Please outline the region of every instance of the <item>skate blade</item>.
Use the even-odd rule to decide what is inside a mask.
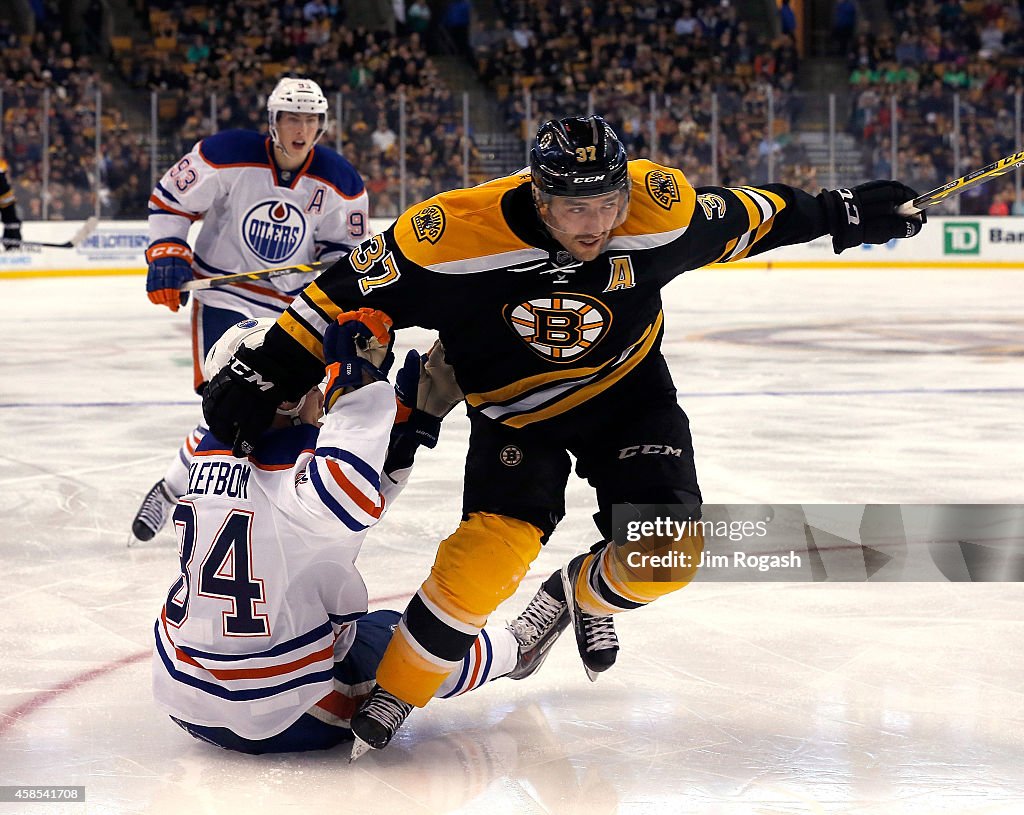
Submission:
[[[361,739],[357,736],[354,736],[354,740],[349,760],[350,764],[355,761],[366,753],[373,749],[369,744]]]
[[[590,682],[595,683],[599,677],[599,673],[594,671],[585,665],[584,666],[585,672]]]

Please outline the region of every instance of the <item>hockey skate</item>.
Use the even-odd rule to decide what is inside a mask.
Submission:
[[[162,479],[152,487],[143,500],[134,518],[132,525],[132,534],[137,541],[150,541],[164,525],[171,509],[176,505],[177,501],[175,497],[169,494],[164,480]],[[129,540],[129,546],[134,541]]]
[[[583,554],[574,558],[559,572],[567,603],[568,616],[573,625],[579,652],[589,679],[595,683],[598,673],[605,671],[614,664],[619,647],[612,617],[593,615],[582,610],[575,597],[574,587],[587,554]]]
[[[351,725],[354,741],[350,758],[350,764],[371,749],[380,750],[387,746],[414,706],[404,702],[382,688],[375,685],[369,696],[361,705],[351,720]]]
[[[559,597],[562,593],[560,574],[555,572],[540,588],[525,609],[506,626],[519,644],[518,661],[508,677],[515,680],[524,679],[537,671],[545,660],[551,647],[569,623],[569,614],[564,598]]]

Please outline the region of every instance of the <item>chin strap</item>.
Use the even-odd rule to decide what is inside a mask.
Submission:
[[[276,412],[279,415],[291,418],[293,424],[297,425],[302,423],[299,415],[306,401],[308,394],[304,394],[300,400],[296,403],[295,407],[286,409],[278,407]]]

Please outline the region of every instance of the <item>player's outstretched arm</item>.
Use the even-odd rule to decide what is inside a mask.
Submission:
[[[381,473],[396,409],[394,391],[385,377],[394,357],[390,352],[390,319],[381,312],[369,309],[342,313],[326,330],[323,344],[328,380],[324,401],[327,412],[320,430],[314,455],[305,468],[308,478],[296,480],[295,490],[300,503],[310,515],[333,525],[340,523],[353,532],[361,532],[378,521],[392,497],[382,483]]]

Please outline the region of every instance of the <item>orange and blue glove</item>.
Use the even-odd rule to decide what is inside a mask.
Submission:
[[[146,252],[148,267],[146,287],[149,299],[155,304],[167,306],[172,312],[177,312],[179,307],[187,304],[189,293],[180,291],[180,287],[186,282],[193,279],[192,263],[194,255],[188,244],[177,238],[168,238],[152,242]]]

